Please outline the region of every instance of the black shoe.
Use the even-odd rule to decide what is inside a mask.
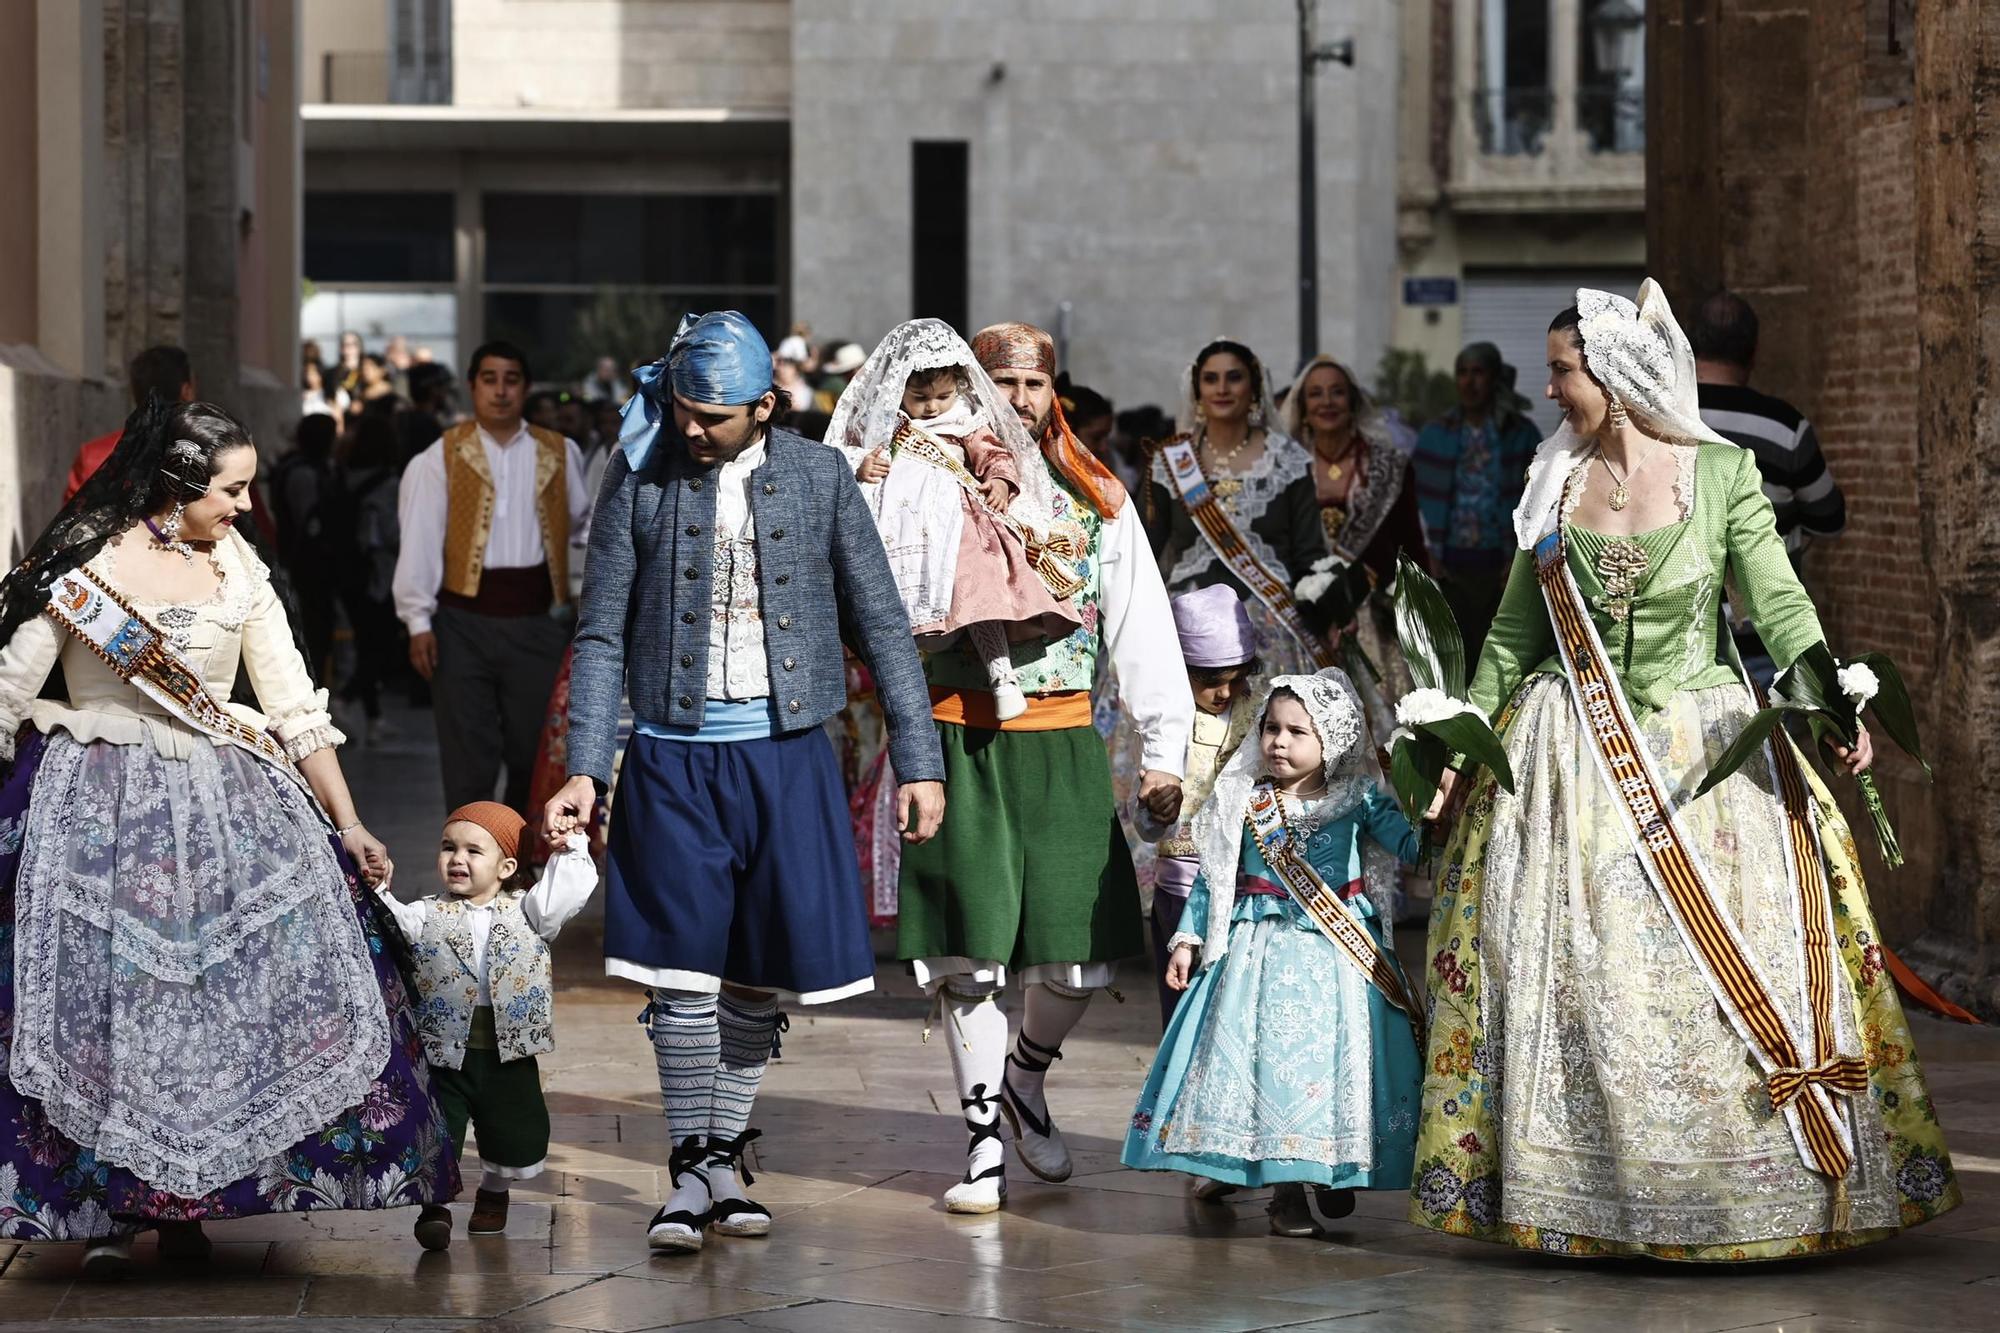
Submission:
[[[1312,1186],[1309,1203],[1312,1218],[1322,1227],[1321,1235],[1325,1235],[1324,1228],[1325,1224],[1348,1217],[1356,1210],[1357,1194],[1353,1188],[1335,1188],[1323,1186]]]
[[[1312,1216],[1304,1184],[1294,1182],[1276,1184],[1268,1209],[1271,1232],[1276,1235],[1291,1237],[1314,1237],[1320,1233]]]
[[[448,1249],[452,1236],[452,1218],[448,1208],[442,1204],[435,1203],[423,1205],[412,1232],[422,1248],[427,1251],[436,1252]]]
[[[211,1259],[213,1247],[198,1221],[162,1221],[157,1227],[157,1250],[161,1259],[170,1262],[188,1264],[206,1263]]]

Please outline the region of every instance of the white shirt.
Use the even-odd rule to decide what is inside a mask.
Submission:
[[[572,833],[563,849],[550,857],[537,883],[519,901],[528,926],[545,941],[554,941],[563,926],[583,908],[597,885],[597,874],[584,834]],[[493,909],[503,901],[500,894],[487,903],[468,906],[465,916],[471,939],[471,967],[478,979],[477,1005],[489,1006],[493,1003],[486,974],[486,952],[493,919]],[[441,902],[450,901],[448,894],[429,897],[410,903],[399,902],[385,889],[378,889],[378,895],[411,945],[421,941],[427,923]]]
[[[1182,776],[1196,710],[1166,589],[1136,510],[1129,498],[1116,516],[1103,525],[1098,541],[1101,627],[1104,654],[1114,672],[1120,704],[1142,740],[1142,768]]]
[[[412,634],[430,632],[444,573],[444,546],[448,516],[445,454],[441,438],[416,457],[407,468],[400,483],[398,511],[402,540],[392,585],[397,614]],[[546,561],[536,503],[537,449],[524,421],[509,441],[498,441],[481,426],[477,431],[495,487],[494,511],[483,564],[488,569],[530,568]],[[592,498],[582,454],[575,442],[564,439],[571,535],[587,532]]]
[[[755,526],[748,499],[752,472],[764,462],[767,450],[762,438],[718,469],[715,523],[707,697],[722,700],[749,700],[769,696],[768,652],[764,631]]]

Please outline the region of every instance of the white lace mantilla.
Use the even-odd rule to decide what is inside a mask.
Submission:
[[[1284,577],[1288,567],[1266,540],[1251,528],[1290,484],[1310,476],[1311,456],[1301,444],[1276,430],[1267,432],[1263,447],[1254,464],[1229,478],[1241,482],[1241,488],[1234,496],[1220,500],[1246,546],[1266,567]],[[1198,537],[1180,557],[1164,581],[1170,592],[1184,591],[1212,567],[1222,567],[1220,558],[1206,539]],[[1162,453],[1152,461],[1152,480],[1178,496]],[[1195,441],[1199,452],[1200,435]]]
[[[1731,444],[1701,422],[1693,353],[1660,286],[1649,277],[1640,285],[1638,302],[1595,289],[1577,289],[1584,368],[1627,410],[1642,433],[1672,445]],[[1552,525],[1575,463],[1590,456],[1592,442],[1577,434],[1566,419],[1538,449],[1527,476],[1522,500],[1514,515],[1515,536],[1521,549],[1530,550]]]
[[[1194,817],[1190,831],[1210,893],[1210,909],[1203,938],[1176,934],[1173,941],[1200,945],[1204,967],[1223,957],[1229,946],[1245,816],[1251,794],[1265,773],[1258,733],[1273,690],[1283,687],[1299,697],[1322,743],[1324,797],[1299,810],[1295,807],[1292,825],[1308,839],[1327,823],[1353,812],[1371,789],[1384,785],[1361,701],[1350,678],[1338,668],[1325,668],[1314,674],[1273,676],[1257,705],[1251,730],[1215,782],[1211,796]],[[1381,916],[1385,937],[1392,929],[1399,862],[1370,838],[1362,840],[1362,857],[1365,887]]]
[[[309,797],[234,747],[198,746],[186,761],[165,760],[148,745],[81,744],[60,731],[49,737],[34,784],[18,877],[15,1027],[8,1055],[11,1081],[22,1095],[39,1099],[51,1123],[70,1139],[164,1191],[195,1198],[255,1173],[262,1163],[359,1104],[389,1057],[389,1021],[366,942],[341,872]]]

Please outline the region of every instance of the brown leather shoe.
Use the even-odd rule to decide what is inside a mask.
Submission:
[[[510,1194],[506,1191],[490,1191],[480,1187],[476,1192],[474,1207],[468,1220],[467,1231],[468,1235],[497,1234],[504,1232],[507,1221]]]
[[[449,1209],[441,1204],[428,1204],[423,1206],[413,1230],[415,1238],[424,1250],[434,1252],[448,1249],[452,1235],[452,1219]]]

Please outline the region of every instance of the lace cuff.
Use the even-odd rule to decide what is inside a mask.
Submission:
[[[266,720],[268,727],[280,740],[288,756],[296,761],[320,749],[345,743],[347,737],[331,724],[328,690],[318,689],[306,694],[290,706],[269,714]]]
[[[1202,936],[1189,932],[1177,932],[1168,939],[1168,947],[1170,952],[1184,944],[1189,946],[1199,953],[1203,946],[1204,941]]]
[[[329,721],[282,738],[282,745],[286,755],[296,763],[321,749],[336,748],[346,742],[349,738]]]

